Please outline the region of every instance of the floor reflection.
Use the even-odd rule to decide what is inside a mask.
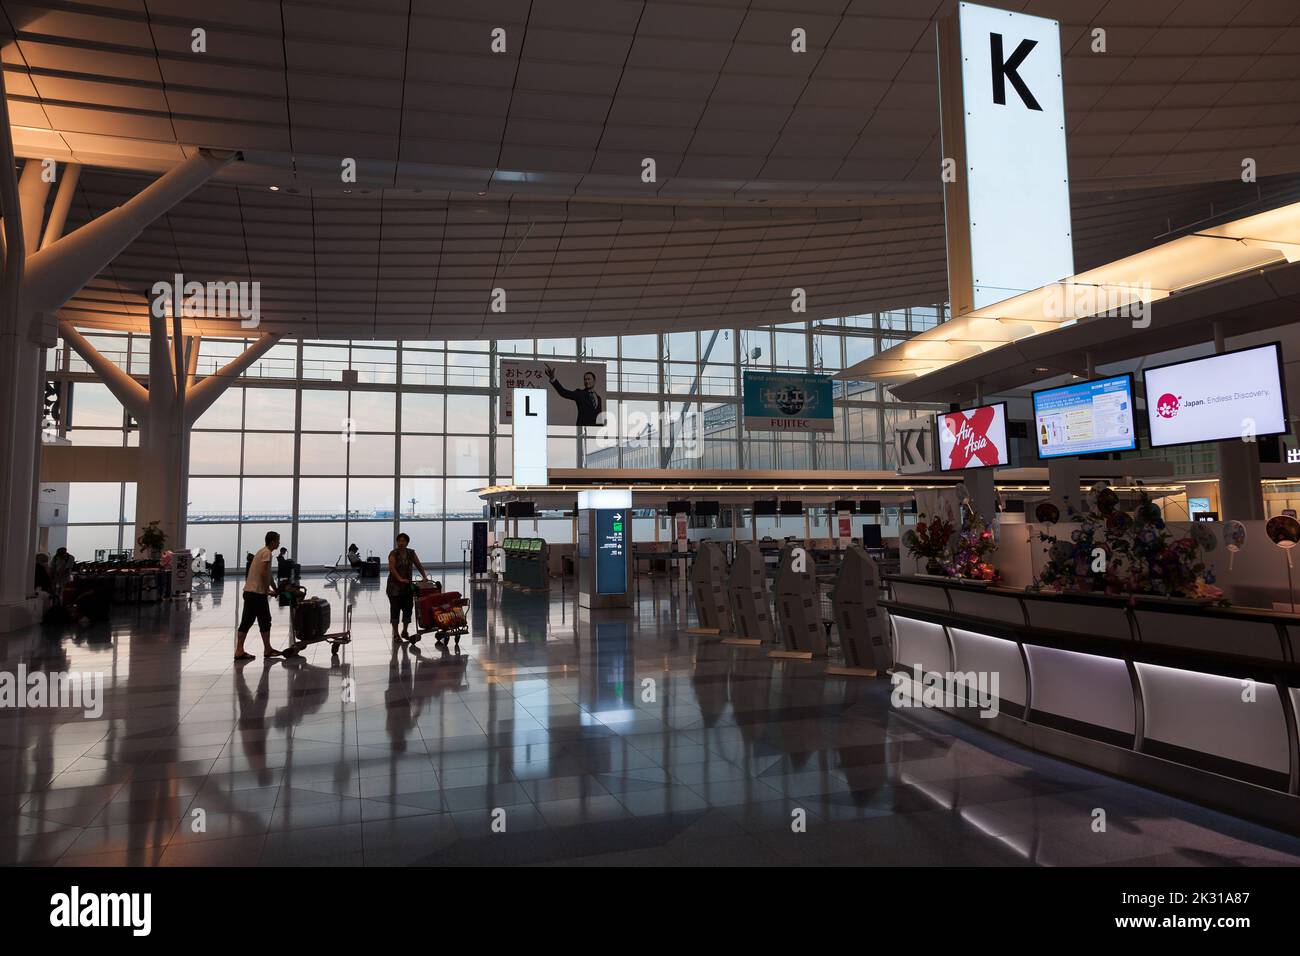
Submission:
[[[462,582],[452,573],[444,581],[470,598],[470,630],[457,653],[391,639],[382,587],[305,579],[310,592],[354,607],[354,640],[333,657],[326,645],[313,645],[296,661],[231,662],[239,582],[198,594],[192,604],[116,608],[112,623],[12,635],[0,650],[0,671],[103,674],[103,714],[92,719],[73,709],[0,709],[0,863],[86,865],[180,865],[589,863],[666,864],[806,863],[1047,865],[1296,863],[1299,840],[1025,751],[937,713],[891,709],[887,683],[824,677],[820,664],[771,661],[759,650],[703,642],[684,633],[676,589],[662,579],[642,580],[634,608],[619,612],[579,610],[572,590],[533,594]],[[275,637],[285,637],[288,609],[275,607]],[[1097,807],[1107,811],[1104,835],[1090,826]]]

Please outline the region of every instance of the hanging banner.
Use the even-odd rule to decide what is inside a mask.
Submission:
[[[604,426],[607,389],[606,365],[602,363],[551,362],[543,360],[504,359],[500,360],[500,381],[499,424],[513,424],[514,392],[519,389],[539,389],[548,392],[546,417],[550,425],[581,426]]]
[[[832,379],[828,376],[809,373],[744,371],[743,379],[744,426],[750,431],[825,433],[834,431],[834,417]]]

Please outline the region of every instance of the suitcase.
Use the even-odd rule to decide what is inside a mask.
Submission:
[[[416,602],[417,627],[421,630],[446,630],[465,626],[466,620],[464,613],[457,605],[461,597],[459,592],[443,592],[417,587]]]
[[[417,586],[414,603],[417,628],[422,631],[434,629],[437,625],[434,620],[434,613],[441,606],[442,592],[436,592],[430,588]]]
[[[302,641],[312,641],[321,638],[328,632],[330,623],[330,604],[322,598],[311,598],[301,602],[295,611],[294,626],[296,640]]]

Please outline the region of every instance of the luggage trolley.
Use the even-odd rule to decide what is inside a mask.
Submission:
[[[325,641],[331,645],[331,655],[337,655],[339,646],[351,643],[352,606],[347,599],[347,589],[345,584],[344,592],[343,629],[337,632],[325,632],[324,627],[320,634],[299,635],[298,620],[301,609],[305,606],[306,588],[290,583],[281,589],[281,595],[288,594],[290,611],[289,635],[292,643],[282,651],[283,658],[296,658],[307,646]],[[328,602],[324,602],[325,609],[329,607]]]
[[[468,607],[469,601],[456,591],[442,591],[440,582],[424,581],[413,585],[415,592],[416,631],[408,640],[415,644],[424,634],[435,633],[435,644],[445,645],[451,638],[459,654],[459,639],[469,631],[467,616],[463,609]]]

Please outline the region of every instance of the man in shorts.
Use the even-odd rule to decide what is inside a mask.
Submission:
[[[280,538],[277,532],[268,532],[265,537],[265,546],[254,555],[248,569],[243,594],[243,611],[237,634],[237,643],[234,660],[238,662],[253,660],[255,656],[245,651],[245,640],[254,620],[258,623],[264,646],[264,657],[269,658],[281,656],[282,651],[272,648],[270,641],[271,617],[269,597],[277,593],[271,570],[272,557],[279,544]]]

